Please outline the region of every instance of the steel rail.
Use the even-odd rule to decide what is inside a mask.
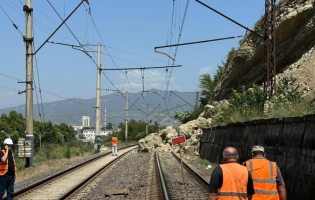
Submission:
[[[93,181],[101,174],[109,168],[114,164],[120,160],[134,149],[132,149],[129,151],[124,153],[118,157],[114,160],[111,161],[103,167],[91,175],[81,182],[79,183],[75,186],[70,189],[65,193],[56,200],[58,200],[71,199],[72,195],[74,195],[77,193],[86,186],[90,184]]]
[[[198,178],[201,182],[202,183],[206,185],[207,187],[209,183],[210,182],[205,179],[197,172],[191,167],[186,163],[183,161],[182,161],[186,169],[190,169],[188,170],[193,173],[197,178],[198,176]],[[172,151],[172,155],[180,162],[180,158],[173,152]]]
[[[161,168],[160,161],[158,154],[159,153],[155,153],[156,155],[156,163],[158,167],[159,176],[162,189],[163,193],[163,199],[165,200],[169,200],[169,199],[165,183],[164,178],[164,176]]]
[[[15,197],[24,193],[25,193],[34,188],[49,182],[50,181],[68,173],[74,171],[79,168],[91,163],[108,155],[112,153],[110,152],[108,152],[91,159],[80,164],[74,166],[70,168],[64,170],[58,173],[52,175],[46,178],[36,182],[28,186],[14,192],[13,196]],[[119,149],[123,149],[139,145],[137,143],[136,145],[132,145],[121,148]],[[7,199],[6,196],[2,198],[2,200],[6,200]]]

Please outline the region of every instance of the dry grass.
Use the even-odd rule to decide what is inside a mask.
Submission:
[[[50,172],[54,170],[59,170],[65,168],[75,162],[81,159],[83,159],[91,155],[93,153],[86,153],[82,156],[71,157],[70,159],[65,158],[59,159],[50,160],[46,161],[34,166],[35,167],[26,168],[20,171],[18,171],[18,174],[16,182],[19,182],[30,178],[37,175]],[[36,163],[36,159],[34,162]]]

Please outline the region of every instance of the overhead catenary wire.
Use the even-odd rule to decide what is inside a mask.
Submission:
[[[43,122],[45,122],[45,117],[43,103],[41,89],[41,87],[40,80],[39,75],[40,77],[39,72],[37,58],[36,54],[35,56],[35,60],[37,75],[38,81],[39,91],[40,97],[41,101],[40,99],[41,108],[43,116]],[[39,106],[37,94],[37,90],[35,90],[36,94],[37,101],[38,107],[40,118],[41,121],[41,114]],[[35,51],[35,44],[33,39],[33,51]],[[33,36],[35,37],[34,27],[33,30]],[[35,79],[33,75],[34,82],[35,84]],[[33,20],[33,17],[32,18]]]
[[[111,59],[112,63],[114,64],[117,69],[119,69],[119,68],[111,55],[108,50],[107,47],[104,42],[102,37],[101,36],[99,31],[97,27],[93,17],[90,8],[89,10],[89,14],[93,23],[94,26],[100,39],[101,39],[102,44],[104,47],[107,53]],[[121,73],[124,73],[127,78],[127,79],[132,91],[134,92],[134,90],[131,84],[127,74],[126,74],[122,71],[120,70]],[[87,8],[84,4],[84,6],[86,9],[87,11]]]
[[[261,38],[265,38],[263,36],[243,25],[237,22],[229,17],[228,17],[222,13],[216,10],[208,5],[207,5],[204,3],[198,0],[194,0],[197,2],[213,11],[220,15],[236,24],[241,27],[252,33]]]
[[[5,11],[1,5],[0,7],[5,14],[11,22],[14,27],[19,33],[23,38],[24,36],[24,35],[20,29],[18,27],[9,16]]]

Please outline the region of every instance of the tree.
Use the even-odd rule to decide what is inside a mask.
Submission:
[[[107,127],[107,129],[112,129],[113,128],[113,124],[110,122],[108,122]]]

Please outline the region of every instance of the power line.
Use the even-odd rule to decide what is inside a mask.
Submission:
[[[265,38],[256,32],[248,28],[241,24],[230,18],[218,11],[209,6],[202,2],[198,0],[194,0],[197,2],[213,11],[220,15],[236,24],[241,27],[245,29],[250,32],[254,33],[257,36],[261,38]]]
[[[24,35],[20,29],[18,27],[12,20],[9,16],[5,11],[1,5],[0,7],[11,22],[15,29],[19,32],[22,37],[24,37]]]
[[[0,86],[2,88],[8,89],[16,91],[20,91],[19,90],[8,87],[2,86]]]
[[[94,26],[98,34],[98,36],[99,36],[106,51],[110,57],[113,63],[117,69],[119,69],[116,63],[113,59],[113,58],[109,52],[106,45],[105,44],[102,37],[101,36],[99,31],[97,27],[93,17],[91,13],[91,10],[89,10],[89,14],[93,23]],[[133,88],[126,73],[125,72],[125,76],[127,76],[127,79],[130,86],[133,92],[134,92]],[[84,6],[86,9],[87,10],[86,6],[84,4]],[[122,73],[124,73],[121,70],[119,71]]]
[[[41,101],[40,102],[43,116],[43,120],[45,123],[45,116],[44,112],[43,103],[41,91],[41,87],[40,82],[39,73],[38,66],[37,57],[35,54],[35,61],[37,73],[38,82],[39,90],[40,97]],[[38,107],[40,118],[41,121],[41,116],[38,100],[37,94],[37,90],[35,90],[36,94],[37,101]],[[35,51],[35,44],[33,39],[33,51]],[[35,36],[34,28],[32,26],[33,30],[32,29],[33,33],[34,38]],[[35,79],[33,76],[34,83],[35,85]]]

